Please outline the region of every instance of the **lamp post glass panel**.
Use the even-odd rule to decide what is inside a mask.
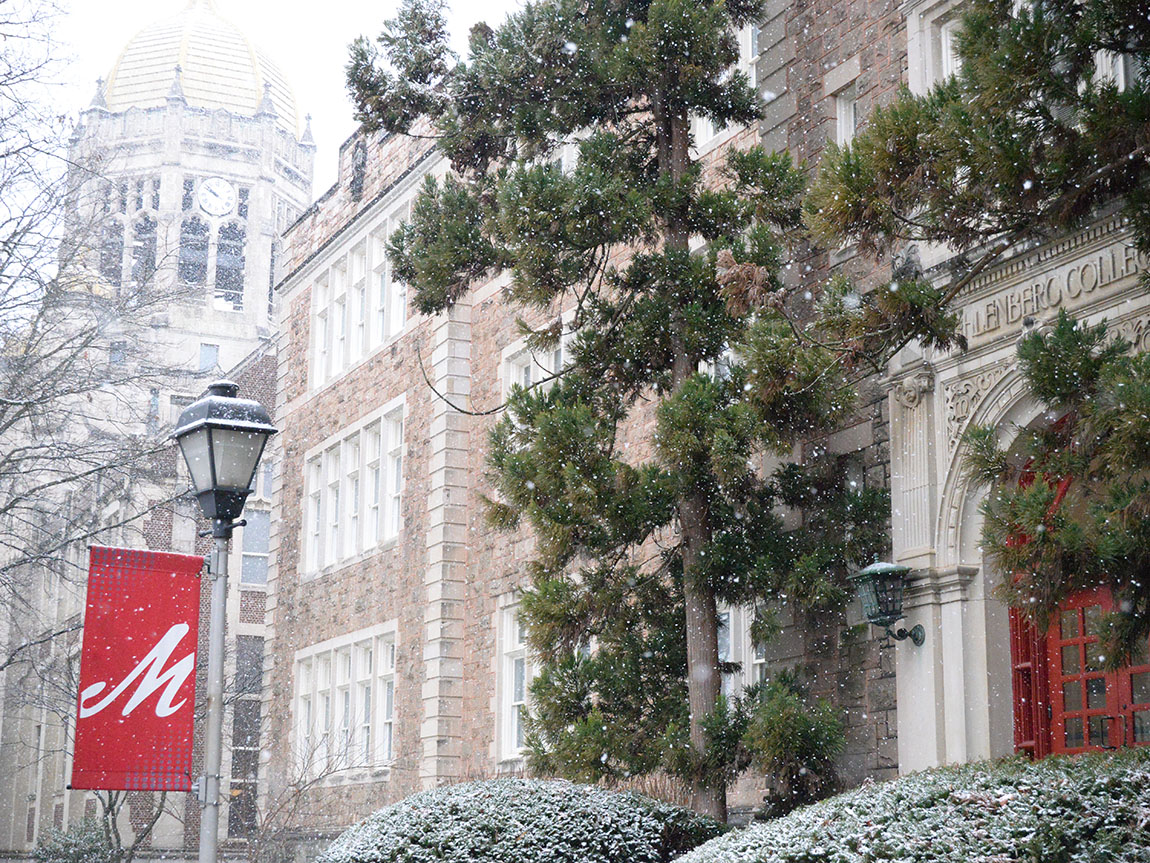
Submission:
[[[270,436],[277,432],[266,410],[256,401],[238,398],[238,385],[222,380],[209,386],[207,395],[183,410],[173,434],[188,466],[196,495],[205,516],[212,521],[215,546],[211,570],[213,579],[209,628],[209,648],[205,742],[205,770],[199,784],[202,812],[199,857],[200,863],[216,863],[220,800],[220,771],[222,751],[224,630],[227,589],[228,542],[246,501],[259,460]]]
[[[908,631],[904,627],[892,632],[889,627],[905,616],[902,609],[905,582],[911,568],[897,564],[879,561],[876,556],[875,561],[850,577],[858,591],[865,615],[870,623],[884,628],[889,636],[897,640],[910,639],[917,647],[925,643],[925,630],[920,623]]]

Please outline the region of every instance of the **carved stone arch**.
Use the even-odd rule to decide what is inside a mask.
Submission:
[[[937,533],[939,548],[944,565],[981,565],[982,556],[979,547],[982,520],[978,510],[987,490],[972,484],[963,472],[962,461],[967,449],[960,439],[971,426],[992,426],[998,429],[1000,444],[1010,448],[1020,431],[1042,415],[1043,409],[1027,388],[1019,370],[1011,369],[1002,376],[973,408],[958,430],[958,439],[949,456],[939,509]]]

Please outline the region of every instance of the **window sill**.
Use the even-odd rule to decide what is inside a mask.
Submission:
[[[348,785],[359,785],[383,781],[390,781],[393,766],[395,762],[394,760],[385,764],[379,765],[344,768],[330,773],[319,781],[320,786],[333,787]]]
[[[301,573],[301,582],[317,580],[329,575],[334,574],[370,559],[382,553],[393,550],[398,547],[402,532],[402,528],[400,533],[382,541],[378,545],[360,552],[353,556],[317,569]]]

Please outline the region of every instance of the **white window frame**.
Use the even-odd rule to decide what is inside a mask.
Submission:
[[[361,511],[363,492],[361,478],[362,455],[360,433],[353,433],[342,441],[341,463],[343,470],[341,499],[345,510],[341,515],[343,522],[343,531],[341,539],[341,560],[356,555],[361,551]]]
[[[961,19],[962,9],[962,0],[922,0],[907,8],[908,86],[915,95],[924,95],[935,85],[945,79],[947,73],[957,71],[953,49],[953,38]]]
[[[855,87],[851,85],[835,94],[833,98],[835,113],[835,144],[841,148],[849,145],[855,136],[858,122],[858,108]]]
[[[756,23],[750,23],[739,29],[736,35],[739,51],[739,57],[736,68],[746,73],[753,88],[757,91],[761,85],[758,76],[759,42],[760,26]],[[732,124],[718,128],[710,118],[692,115],[690,119],[691,132],[696,153],[700,154],[711,150],[741,127]]]
[[[504,603],[498,613],[499,656],[497,690],[498,694],[497,729],[499,760],[503,762],[522,760],[525,750],[525,717],[530,705],[529,689],[536,672],[525,639],[525,630],[519,619],[519,603],[514,599],[510,604]]]
[[[397,653],[397,621],[393,620],[306,647],[294,654],[295,697],[294,746],[298,767],[310,778],[338,777],[355,779],[357,773],[368,771],[365,780],[393,763],[395,738],[394,719],[395,660]]]
[[[384,529],[380,533],[384,541],[396,538],[403,527],[402,505],[404,482],[403,466],[405,445],[404,440],[405,416],[402,408],[384,415],[382,422],[387,434],[386,466],[384,472],[384,479],[387,485],[385,500],[386,508]]]
[[[391,200],[380,206],[381,215],[316,268],[312,274],[311,318],[312,322],[310,384],[312,390],[320,389],[343,375],[373,353],[406,332],[408,319],[407,286],[392,276],[391,265],[386,256],[386,244],[389,237],[409,216],[411,203],[424,175],[420,174],[408,179]]]
[[[570,363],[569,348],[573,335],[567,328],[572,316],[564,314],[562,323],[564,328],[558,344],[555,348],[545,352],[535,353],[529,350],[524,339],[518,340],[504,349],[501,366],[502,374],[502,389],[505,399],[510,393],[511,387],[516,384],[525,388],[541,386],[550,387],[556,381],[555,375],[566,367]]]
[[[341,474],[341,446],[337,444],[326,450],[323,456],[323,469],[326,499],[324,510],[324,520],[326,531],[322,547],[323,551],[322,560],[324,566],[331,566],[341,559],[341,541],[342,537],[341,522],[341,493],[343,482]]]
[[[405,457],[405,396],[402,395],[304,453],[304,468],[306,506],[303,542],[304,578],[336,568],[397,539],[404,525],[402,508],[405,483],[403,472]]]

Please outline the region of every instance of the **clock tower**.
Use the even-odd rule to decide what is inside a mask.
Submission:
[[[269,57],[223,16],[215,0],[191,0],[179,14],[144,27],[124,46],[82,117],[72,143],[72,162],[101,166],[81,198],[97,224],[91,266],[107,290],[149,288],[173,298],[153,331],[165,359],[206,378],[233,367],[271,336],[273,293],[281,234],[309,204],[315,148],[307,119],[301,120],[287,79]],[[200,386],[190,381],[186,393],[161,394],[160,420],[168,420]]]

